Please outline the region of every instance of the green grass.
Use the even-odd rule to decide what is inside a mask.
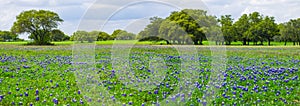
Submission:
[[[28,42],[0,42],[0,44],[13,45],[23,45],[27,43]]]
[[[74,70],[74,66],[70,64],[73,55],[71,42],[64,42],[55,46],[24,46],[9,44],[0,46],[0,77],[1,81],[0,86],[0,95],[5,95],[5,99],[0,102],[0,105],[10,105],[13,101],[18,105],[19,101],[27,105],[32,102],[35,105],[54,105],[53,98],[59,99],[59,105],[80,105],[80,99],[83,99],[85,105],[91,104],[88,99],[84,99],[84,95],[91,97],[93,101],[105,100],[112,105],[118,102],[110,101],[112,95],[122,104],[127,104],[132,101],[135,106],[139,106],[143,103],[150,105],[157,100],[164,101],[162,92],[169,92],[168,96],[172,96],[177,94],[175,90],[180,86],[177,80],[178,77],[183,79],[183,72],[180,66],[185,59],[195,59],[193,56],[178,58],[178,56],[183,55],[171,46],[148,46],[138,45],[130,49],[129,58],[128,62],[125,58],[119,58],[118,66],[128,63],[133,72],[139,75],[138,78],[143,79],[152,74],[147,71],[152,66],[166,65],[164,72],[168,73],[166,79],[160,79],[163,83],[168,83],[173,88],[167,87],[155,87],[150,90],[139,90],[127,86],[118,79],[118,75],[112,75],[113,66],[112,61],[111,46],[112,40],[96,45],[95,56],[97,64],[95,64],[96,71],[93,75],[98,77],[86,81],[85,77],[78,77],[79,75],[88,76],[83,73],[75,74],[80,70]],[[218,105],[224,104],[231,105],[237,103],[237,105],[286,105],[296,105],[300,103],[300,84],[299,79],[294,81],[290,80],[287,84],[282,80],[269,80],[274,77],[289,79],[297,75],[299,76],[300,72],[290,73],[289,69],[299,69],[300,53],[300,47],[294,46],[290,46],[286,47],[282,46],[226,46],[226,67],[222,70],[228,74],[226,81],[228,84],[220,88],[216,96],[220,97],[213,100]],[[208,70],[212,68],[211,62],[213,58],[211,47],[207,46],[196,46],[197,54],[201,57],[197,61],[200,65],[191,66],[193,71],[197,71],[199,78],[197,81],[202,83],[202,87],[194,91],[190,98],[186,98],[188,103],[182,105],[188,105],[192,104],[197,105],[203,104],[197,101],[197,98],[202,100],[203,93],[206,89],[205,85],[208,83],[209,79],[204,76],[212,74]],[[266,72],[270,69],[277,69],[282,68],[287,69],[281,74],[276,73],[269,76],[257,74],[253,72]],[[98,80],[102,83],[94,89],[88,90],[89,86],[85,86],[84,90],[80,84],[91,83],[92,80]],[[240,75],[247,77],[254,75],[260,79],[256,82],[253,80],[240,81]],[[234,90],[231,88],[235,83],[239,86],[249,87],[249,92],[240,89]],[[41,101],[35,101],[36,96],[35,93],[36,88],[40,91],[39,96]],[[88,71],[92,71],[83,65],[79,65],[75,68],[80,68]],[[98,95],[100,91],[104,94],[103,90],[108,91],[104,98]],[[121,54],[127,49],[117,48],[117,53]],[[187,46],[184,50],[189,53],[195,52]],[[260,87],[258,92],[251,90],[257,85]],[[268,86],[268,92],[263,91],[262,86]],[[127,44],[132,42],[126,41],[121,41],[120,44]],[[231,97],[230,99],[223,97],[223,93]],[[289,104],[285,104],[280,98],[286,100]],[[158,90],[158,95],[153,94],[154,90]],[[286,87],[294,89],[287,92]],[[180,98],[174,102],[170,101],[176,105]],[[24,96],[25,92],[29,93],[28,97]],[[250,69],[242,71],[242,67]],[[282,93],[276,96],[277,91]],[[236,91],[236,95],[232,94],[233,91]],[[235,78],[229,78],[231,74]],[[77,93],[80,88],[81,94]],[[71,100],[76,98],[77,102]],[[235,95],[238,98],[231,98]],[[268,80],[270,84],[265,84]],[[243,97],[238,96],[243,93]],[[17,87],[21,90],[16,91]],[[260,80],[264,77],[266,80]],[[123,97],[122,94],[128,94]],[[29,68],[23,67],[28,65]],[[258,104],[257,100],[261,100]]]

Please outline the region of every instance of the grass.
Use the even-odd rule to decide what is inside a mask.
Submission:
[[[90,74],[97,77],[89,79],[84,76],[90,76],[84,73],[80,73],[79,69],[94,72],[84,65],[72,63],[72,56],[76,56],[72,52],[71,42],[64,42],[56,46],[23,46],[11,44],[1,45],[0,48],[1,53],[0,56],[0,95],[4,95],[4,99],[0,101],[0,105],[11,105],[13,101],[17,105],[21,102],[25,105],[32,103],[35,105],[54,105],[53,99],[58,99],[58,105],[97,105],[105,103],[112,105],[117,105],[128,104],[133,101],[133,106],[139,106],[143,103],[147,105],[155,105],[155,101],[161,101],[161,105],[167,105],[165,100],[169,100],[169,105],[199,105],[205,103],[204,92],[208,83],[211,73],[213,55],[211,49],[215,47],[201,46],[196,46],[197,53],[200,58],[182,54],[171,46],[160,46],[136,45],[130,49],[129,60],[125,58],[118,58],[115,66],[131,67],[131,72],[138,74],[133,78],[146,79],[156,69],[164,70],[166,77],[157,81],[162,81],[159,87],[155,86],[149,90],[144,90],[152,85],[140,85],[141,91],[133,85],[122,83],[119,77],[125,77],[129,74],[122,74],[118,73],[118,69],[123,70],[123,67],[113,68],[112,49],[110,45],[113,41],[107,41],[96,46],[95,54],[96,62],[94,71],[97,72]],[[282,105],[295,105],[299,104],[300,98],[300,84],[299,79],[295,80],[291,80],[294,76],[300,75],[299,71],[294,71],[290,74],[290,69],[299,69],[300,55],[300,47],[266,46],[227,46],[225,52],[227,56],[225,61],[226,67],[221,71],[227,74],[226,79],[219,82],[226,83],[224,86],[220,87],[215,99],[210,102],[220,105],[223,103],[227,105]],[[191,97],[187,97],[188,93],[184,97],[186,101],[184,104],[177,104],[181,102],[180,92],[176,91],[183,85],[177,79],[184,80],[185,74],[181,69],[184,61],[195,59],[200,64],[196,65],[189,63],[184,65],[189,65],[192,71],[197,71],[196,80],[199,84],[192,93]],[[125,51],[130,48],[115,48],[116,52],[122,56],[126,56]],[[82,85],[88,83],[94,85],[93,80],[97,80],[100,85],[95,87],[97,89],[89,89],[94,87],[86,85],[82,89]],[[185,52],[190,53],[196,52],[187,46],[180,49]],[[233,90],[234,85],[239,86],[248,87],[248,91],[241,89]],[[280,69],[283,68],[283,72],[270,72],[267,70]],[[126,44],[131,43],[131,41],[123,41],[119,44]],[[258,91],[253,90],[254,86],[259,86]],[[250,77],[256,76],[258,80],[257,81]],[[263,86],[268,87],[267,91],[263,90]],[[286,83],[284,79],[291,79]],[[164,99],[164,95],[171,98]],[[89,57],[80,57],[89,60]],[[38,88],[39,94],[35,95]],[[24,96],[25,91],[29,96]],[[103,92],[101,97],[98,92]],[[242,76],[247,80],[241,80]],[[279,78],[276,80],[270,80],[273,78]],[[89,103],[89,97],[93,101]],[[81,94],[77,94],[80,89]],[[176,97],[173,102],[172,97]],[[81,99],[84,103],[79,103]],[[40,100],[36,101],[37,96]],[[269,76],[263,73],[269,73]],[[112,95],[116,101],[113,101]],[[157,89],[158,93],[154,94]],[[179,98],[175,96],[179,94]],[[99,104],[91,104],[95,102]],[[275,94],[280,91],[280,94]]]

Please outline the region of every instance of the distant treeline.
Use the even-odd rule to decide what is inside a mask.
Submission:
[[[282,23],[276,23],[274,17],[270,16],[264,16],[258,12],[254,12],[249,14],[244,14],[239,18],[235,22],[231,15],[224,15],[219,18],[212,15],[208,15],[206,11],[197,9],[184,9],[184,10],[172,12],[168,17],[164,18],[154,17],[150,18],[150,24],[146,26],[146,28],[137,34],[118,29],[114,31],[111,35],[102,31],[93,31],[89,32],[85,31],[77,31],[69,36],[60,30],[56,29],[60,22],[63,22],[56,13],[45,10],[31,10],[22,12],[17,18],[17,19],[10,31],[0,31],[0,41],[21,41],[23,40],[18,38],[18,34],[26,33],[30,34],[29,38],[34,40],[36,44],[47,44],[51,41],[65,41],[69,40],[74,41],[81,41],[79,42],[87,41],[91,42],[96,41],[115,40],[113,39],[124,40],[132,40],[137,39],[141,41],[166,41],[167,44],[187,44],[202,45],[205,40],[214,41],[216,45],[231,45],[232,42],[242,42],[243,45],[249,45],[251,41],[255,45],[263,45],[264,42],[268,42],[268,45],[271,45],[271,41],[286,42],[293,42],[294,45],[300,45],[300,18],[296,19],[291,19],[290,21]],[[46,13],[49,17],[44,17]]]
[[[229,15],[225,15],[218,18],[214,16],[206,14],[208,12],[201,10],[185,9],[178,12],[172,12],[170,16],[164,19],[156,17],[150,19],[151,23],[142,31],[139,34],[139,39],[143,40],[147,40],[154,41],[164,40],[168,43],[177,44],[189,44],[202,45],[202,41],[207,40],[211,41],[215,41],[216,45],[231,45],[232,41],[233,42],[241,41],[243,45],[249,45],[251,41],[255,45],[262,45],[266,40],[270,46],[272,41],[285,42],[285,46],[287,42],[293,42],[294,45],[300,45],[300,18],[296,19],[292,19],[288,22],[277,24],[273,16],[264,16],[258,12],[254,12],[249,14],[244,14],[236,21]]]
[[[79,41],[81,42],[86,41],[91,42],[95,41],[99,41],[114,40],[114,39],[121,40],[134,40],[136,37],[137,36],[133,33],[128,32],[124,30],[118,29],[119,30],[115,30],[111,35],[105,32],[101,31],[93,31],[89,32],[85,31],[77,31],[72,34],[70,38],[71,41]]]

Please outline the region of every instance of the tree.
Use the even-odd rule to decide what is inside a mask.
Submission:
[[[97,38],[97,41],[101,41],[112,40],[112,38],[108,33],[100,31]]]
[[[166,41],[167,44],[170,44],[170,41],[167,39],[161,36],[159,32],[161,26],[165,19],[164,19],[157,17],[153,17],[151,18],[150,19],[150,24],[146,26],[146,28],[139,33],[137,39],[139,39],[139,41],[157,41],[155,42],[162,41]]]
[[[124,30],[118,29],[116,30],[115,30],[111,36],[113,39],[122,40],[134,40],[136,37],[137,36],[133,33],[128,32]]]
[[[137,36],[133,33],[128,32],[124,30],[121,30],[116,37],[117,40],[134,40],[136,37]]]
[[[118,30],[113,30],[115,31],[111,34],[112,40],[114,40],[122,30],[120,29],[116,29]]]
[[[224,45],[224,34],[223,36],[224,32],[223,34],[220,26],[212,26],[210,27],[209,28],[206,33],[209,37],[211,40],[215,41],[216,45]],[[230,45],[231,42],[226,41],[228,42],[225,44]]]
[[[247,45],[247,42],[249,39],[246,33],[250,27],[250,24],[249,19],[247,14],[243,14],[238,20],[238,21],[235,22],[233,26],[234,26],[234,30],[235,30],[237,34],[239,39],[237,39],[243,42],[243,45]]]
[[[258,24],[263,20],[263,16],[259,14],[261,13],[258,12],[254,12],[252,13],[249,14],[249,20],[250,28],[249,28],[247,32],[246,30],[246,35],[249,39],[248,40],[248,46],[251,39],[253,41],[256,46],[257,44],[257,42],[260,41],[261,43],[261,45],[263,45],[264,37],[260,34],[262,34],[262,30],[258,30],[259,28]]]
[[[9,31],[0,31],[0,41],[4,42],[9,41],[14,41],[18,40],[17,36],[19,35],[12,33]]]
[[[233,18],[231,18],[231,15],[223,15],[225,16],[221,16],[221,17],[218,21],[220,22],[221,26],[221,30],[223,34],[224,39],[226,43],[226,45],[230,45],[232,41],[233,42],[236,38],[236,31],[234,29],[233,22]]]
[[[285,42],[285,46],[288,41],[293,42],[293,45],[298,45],[296,44],[300,45],[300,18],[296,19],[291,19],[290,21],[283,23],[282,23],[278,25],[280,36],[278,36],[276,37],[281,39],[280,40]]]
[[[90,43],[91,43],[97,40],[98,34],[92,34],[86,31],[76,31],[76,33],[75,31],[71,37],[71,40],[74,41],[81,41],[79,42],[84,43],[84,41],[86,41]]]
[[[177,40],[177,42],[181,42],[180,39],[175,39],[177,38],[175,37],[179,38],[180,35],[176,32],[182,31],[183,30],[178,30],[176,29],[180,29],[178,25],[174,22],[167,20],[166,20],[162,22],[158,31],[159,34],[158,37],[163,39],[168,43],[166,44],[171,44],[171,41],[174,45],[176,41]]]
[[[11,31],[14,33],[20,34],[24,33],[28,33],[31,35],[28,37],[33,39],[35,44],[41,45],[50,44],[50,34],[53,29],[57,28],[60,22],[64,22],[63,21],[59,16],[58,14],[47,10],[28,10],[30,11],[25,11],[19,14],[16,18],[16,23],[15,21],[11,29]]]
[[[290,29],[289,29],[291,33],[291,38],[293,39],[291,39],[293,43],[293,45],[300,45],[300,18],[296,19],[291,19],[288,23]]]
[[[146,41],[144,40],[153,41],[160,41],[164,40],[164,38],[160,38],[159,35],[159,31],[160,27],[164,20],[164,19],[157,17],[153,17],[151,18],[150,19],[150,24],[147,25],[145,29],[140,32],[139,33],[137,39],[139,39],[141,41]],[[169,44],[168,40],[167,43],[168,44]]]
[[[207,29],[208,29],[212,26],[218,25],[217,24],[217,22],[216,17],[207,15],[207,12],[203,10],[193,9],[184,9],[184,10],[177,12],[172,12],[170,16],[166,18],[167,20],[172,21],[173,21],[178,25],[182,27],[188,35],[190,35],[195,45],[199,45],[197,44],[203,45],[202,41],[205,40],[206,40],[205,32],[208,32],[204,30]]]
[[[70,37],[64,34],[65,33],[60,30],[56,29],[54,30],[52,30],[51,33],[50,37],[51,41],[65,41],[70,39]]]
[[[291,26],[288,26],[287,22],[286,21],[285,23],[278,24],[280,25],[278,26],[280,30],[280,36],[278,36],[278,37],[280,41],[284,41],[285,42],[284,45],[286,46],[288,41],[291,41],[291,35],[288,34],[290,34],[289,29],[291,28],[287,28]]]
[[[274,17],[271,17],[267,16],[262,20],[264,21],[262,21],[257,25],[257,29],[259,33],[262,38],[262,40],[266,39],[268,42],[269,47],[271,44],[271,40],[272,40],[274,36],[279,35],[279,30],[278,26],[275,22]]]

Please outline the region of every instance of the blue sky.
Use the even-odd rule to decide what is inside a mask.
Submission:
[[[0,5],[0,30],[9,30],[15,20],[15,17],[21,12],[25,10],[36,9],[45,9],[53,11],[59,14],[64,21],[59,27],[62,30],[69,35],[78,30],[103,30],[109,33],[116,29],[127,29],[135,33],[144,28],[144,26],[148,24],[148,18],[155,16],[165,17],[169,15],[171,11],[178,10],[182,8],[195,8],[208,10],[210,14],[219,17],[220,15],[231,14],[235,19],[239,18],[242,14],[257,11],[265,15],[274,16],[278,23],[283,22],[300,17],[299,11],[300,11],[300,0],[201,0],[149,0],[145,1],[141,0],[1,0]],[[24,34],[21,38],[27,38]]]

